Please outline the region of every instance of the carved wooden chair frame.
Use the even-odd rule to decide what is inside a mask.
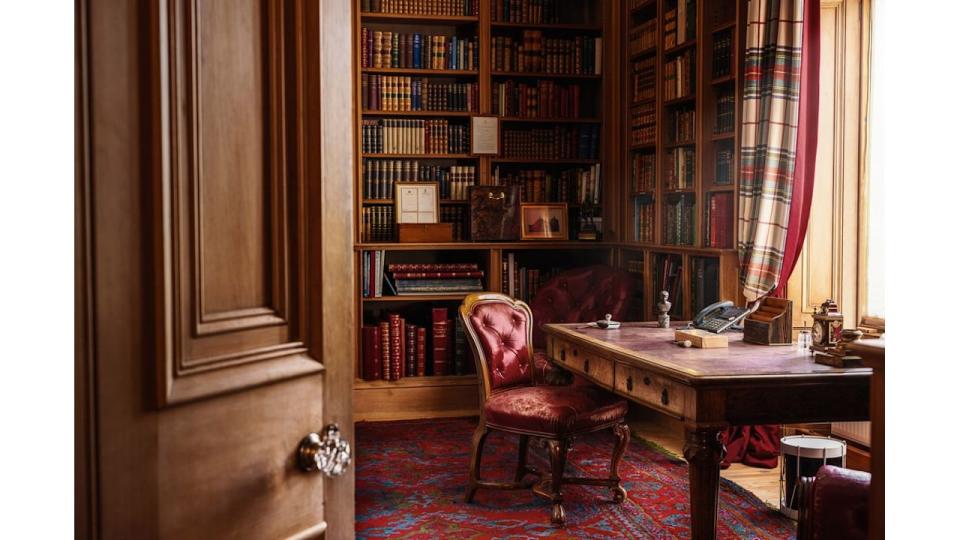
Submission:
[[[458,309],[474,357],[479,381],[480,403],[480,419],[472,440],[472,453],[465,502],[470,503],[478,488],[505,489],[529,489],[552,502],[551,523],[563,525],[565,518],[562,502],[562,484],[598,485],[611,488],[614,501],[619,504],[626,499],[626,490],[621,486],[618,468],[630,437],[628,424],[619,420],[600,425],[594,428],[558,437],[554,434],[488,424],[484,416],[484,405],[493,393],[486,355],[470,320],[470,316],[478,306],[491,303],[505,304],[524,313],[527,318],[527,343],[530,356],[531,369],[534,369],[533,327],[535,323],[531,309],[525,302],[497,293],[485,292],[469,294]],[[617,439],[613,451],[610,472],[608,478],[568,477],[563,476],[568,450],[576,436],[612,428]],[[519,435],[519,458],[513,482],[493,482],[480,479],[480,466],[485,438],[493,430]],[[531,437],[543,439],[547,446],[551,469],[547,477],[537,470],[527,466],[527,451]],[[539,481],[525,481],[526,475],[535,475]]]

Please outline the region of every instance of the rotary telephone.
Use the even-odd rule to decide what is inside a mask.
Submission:
[[[720,301],[706,307],[697,314],[692,323],[693,327],[709,331],[718,334],[742,322],[745,317],[754,311],[754,309],[736,307],[732,301]]]

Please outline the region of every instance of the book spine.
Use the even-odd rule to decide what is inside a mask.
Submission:
[[[390,366],[391,352],[390,322],[386,321],[379,322],[380,347],[381,361],[380,371],[382,379],[387,380],[391,380]]]
[[[412,324],[407,324],[405,328],[406,339],[405,348],[405,357],[404,376],[415,376],[416,372],[416,345],[417,327]]]
[[[416,357],[415,376],[426,376],[426,353],[427,349],[426,328],[422,327],[416,327]]]
[[[381,352],[380,348],[381,344],[380,329],[376,326],[364,326],[362,330],[363,334],[363,355],[362,376],[364,380],[378,380],[382,377],[381,372]]]

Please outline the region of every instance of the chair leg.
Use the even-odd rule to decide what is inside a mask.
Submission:
[[[527,472],[527,466],[526,468],[529,440],[529,436],[525,435],[521,435],[519,439],[519,450],[517,470],[516,471],[514,481],[518,483],[522,481]]]
[[[478,487],[483,446],[488,433],[488,431],[482,422],[474,432],[472,444],[472,456],[469,473],[469,480],[464,501],[468,503],[472,502],[475,493]]]
[[[620,478],[618,470],[620,462],[628,444],[630,437],[629,425],[625,422],[614,427],[613,430],[617,440],[614,447],[611,464],[610,479],[613,484],[613,493],[614,501],[619,504],[625,500],[627,493],[620,483]]]
[[[568,439],[562,439],[558,440],[550,440],[548,444],[551,469],[550,497],[553,505],[551,516],[551,523],[562,526],[565,521],[565,514],[562,505],[562,493],[561,489],[567,454],[570,444]]]

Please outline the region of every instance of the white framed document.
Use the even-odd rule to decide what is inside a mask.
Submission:
[[[439,223],[439,184],[435,182],[396,182],[395,187],[395,207],[397,223]]]
[[[500,139],[499,120],[497,116],[491,115],[471,116],[471,154],[476,155],[499,155]]]

